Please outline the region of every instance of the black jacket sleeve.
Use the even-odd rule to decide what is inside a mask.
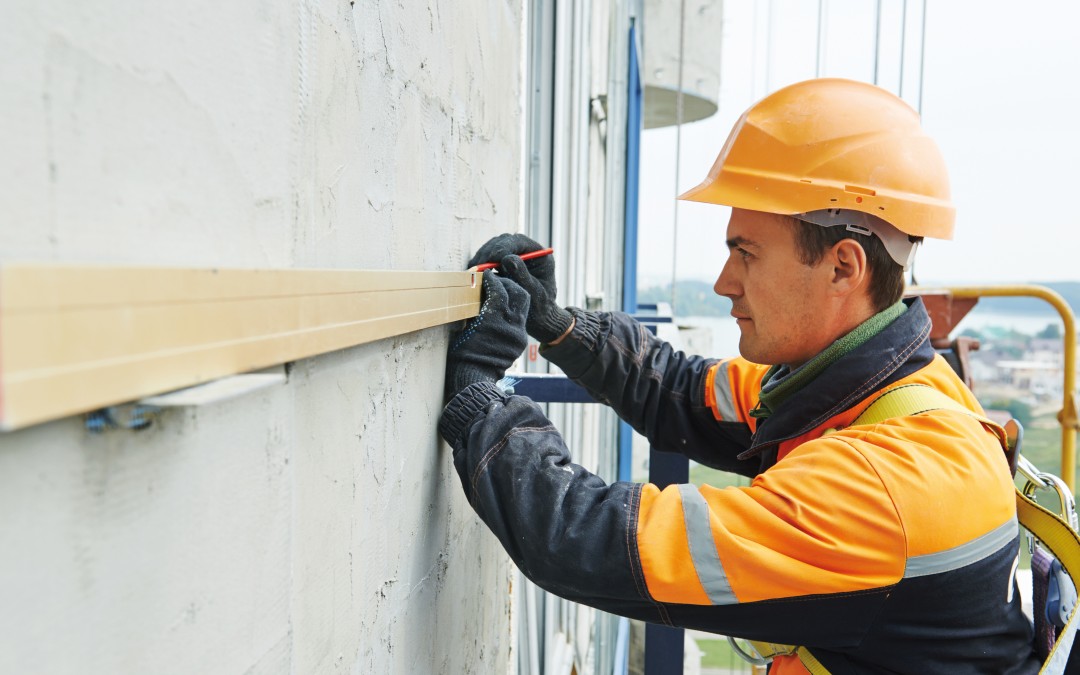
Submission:
[[[460,393],[446,406],[438,429],[454,450],[454,465],[470,504],[493,532],[520,570],[539,586],[559,596],[609,611],[654,622],[665,621],[662,606],[653,602],[648,593],[638,553],[637,538],[637,506],[642,485],[625,482],[608,484],[572,461],[561,436],[536,404],[526,397],[508,396],[489,383],[476,383]],[[575,561],[572,571],[566,568],[569,560]]]
[[[534,401],[524,397],[507,395],[488,381],[470,385],[447,404],[439,425],[441,435],[452,447],[455,468],[470,504],[500,542],[519,569],[538,586],[561,597],[619,615],[662,624],[695,628],[732,635],[800,643],[813,637],[815,645],[852,640],[851,632],[863,633],[888,590],[829,596],[825,604],[840,602],[844,611],[825,610],[825,617],[841,617],[842,621],[822,620],[822,606],[801,600],[779,606],[774,602],[693,605],[659,601],[650,593],[642,564],[638,534],[644,485],[625,482],[608,483],[571,461],[563,439]],[[667,527],[666,523],[654,522],[654,527]]]
[[[752,477],[760,471],[760,459],[737,460],[736,456],[749,447],[751,433],[747,425],[737,422],[718,422],[706,402],[705,391],[708,370],[716,361],[675,351],[671,345],[653,336],[643,325],[625,313],[591,313],[572,308],[576,323],[571,333],[559,345],[542,347],[542,353],[599,401],[612,407],[620,417],[648,439],[657,450],[680,453],[707,466]]]

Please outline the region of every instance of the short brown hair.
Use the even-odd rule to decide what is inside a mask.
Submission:
[[[791,217],[795,224],[795,236],[800,261],[804,264],[813,266],[820,262],[827,250],[843,239],[852,239],[860,245],[866,254],[870,276],[870,297],[875,310],[880,312],[894,304],[903,296],[904,286],[904,268],[894,261],[879,238],[871,234],[862,234],[850,231],[842,226],[825,227]]]

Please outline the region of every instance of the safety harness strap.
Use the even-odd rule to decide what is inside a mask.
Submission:
[[[978,420],[997,435],[1003,445],[1007,444],[1007,437],[1003,428],[987,418],[974,412],[938,390],[924,384],[907,384],[887,390],[883,393],[860,415],[849,426],[871,425],[880,423],[892,418],[916,415],[934,410],[945,409],[963,413]]]
[[[1059,561],[1076,586],[1080,586],[1080,536],[1058,515],[1041,506],[1017,489],[1017,505],[1018,517],[1022,525],[1034,534],[1042,543]],[[1080,602],[1071,612],[1065,626],[1061,631],[1039,674],[1056,675],[1064,673],[1077,629],[1080,624]]]
[[[997,435],[1004,448],[1008,446],[1007,435],[1001,426],[969,409],[941,392],[926,385],[912,384],[893,388],[881,394],[850,426],[877,424],[891,418],[909,416],[942,409],[960,412],[976,419]],[[1021,525],[1033,533],[1058,560],[1075,585],[1080,586],[1080,537],[1063,518],[1041,506],[1017,489],[1016,494],[1017,515]],[[1068,620],[1040,671],[1040,675],[1060,675],[1064,673],[1077,629],[1080,625],[1080,602],[1071,612]],[[749,642],[765,660],[780,655],[797,655],[802,663],[812,675],[829,675],[829,671],[804,647],[751,641]]]

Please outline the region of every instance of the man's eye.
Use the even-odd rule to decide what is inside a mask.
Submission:
[[[751,253],[740,247],[738,247],[735,249],[738,255],[745,259],[751,257]]]

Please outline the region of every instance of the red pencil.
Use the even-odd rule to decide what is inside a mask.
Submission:
[[[519,255],[522,260],[528,260],[549,255],[553,253],[552,247],[539,250]],[[477,265],[475,269],[477,272],[481,272],[498,267],[502,263],[491,262],[490,262]]]

